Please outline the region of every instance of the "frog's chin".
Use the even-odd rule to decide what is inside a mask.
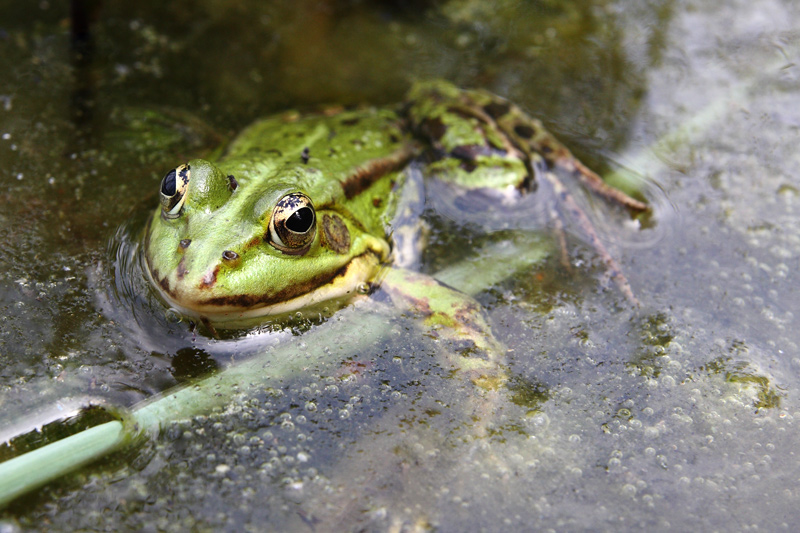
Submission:
[[[282,302],[244,307],[232,305],[212,305],[178,301],[165,291],[161,287],[153,278],[149,268],[147,272],[153,286],[169,307],[182,315],[209,323],[219,328],[235,328],[256,325],[259,318],[270,319],[300,311],[329,309],[335,310],[358,296],[369,293],[372,285],[380,279],[381,263],[377,255],[369,252],[352,259],[340,273],[329,282],[311,291]]]

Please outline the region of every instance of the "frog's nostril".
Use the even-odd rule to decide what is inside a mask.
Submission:
[[[222,259],[224,263],[228,266],[233,267],[237,266],[240,262],[240,258],[239,254],[233,251],[229,250],[225,250],[222,254]]]

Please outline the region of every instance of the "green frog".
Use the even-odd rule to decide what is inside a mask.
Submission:
[[[144,251],[149,278],[165,301],[181,313],[217,327],[231,326],[269,315],[280,315],[319,305],[333,305],[370,291],[391,265],[406,262],[408,233],[404,230],[416,218],[403,199],[419,194],[412,168],[462,189],[495,191],[498,203],[532,191],[538,180],[548,180],[570,212],[577,215],[623,293],[634,298],[628,283],[552,169],[577,177],[594,192],[637,211],[648,206],[605,184],[598,176],[583,165],[536,120],[511,103],[482,90],[462,90],[444,81],[415,83],[403,104],[393,109],[334,110],[306,116],[291,112],[257,121],[240,134],[217,162],[194,159],[167,172],[160,184],[160,204],[145,229]],[[424,283],[416,297],[427,296]]]

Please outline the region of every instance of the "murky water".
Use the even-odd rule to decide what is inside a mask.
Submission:
[[[438,529],[448,531],[515,529],[569,531],[791,529],[795,520],[800,371],[797,271],[800,254],[798,158],[798,71],[800,8],[790,1],[678,2],[500,2],[492,8],[465,0],[403,8],[379,2],[301,2],[285,7],[243,2],[170,3],[168,7],[89,4],[90,34],[72,42],[67,6],[48,2],[0,6],[0,370],[0,420],[61,398],[90,397],[127,406],[191,378],[290,342],[303,354],[307,333],[342,325],[328,351],[336,362],[238,397],[227,407],[164,429],[162,436],[35,492],[1,511],[5,529],[310,530]],[[564,273],[556,259],[479,293],[497,337],[506,345],[509,385],[479,418],[464,407],[475,393],[469,381],[454,380],[438,356],[442,348],[414,316],[387,315],[386,335],[362,347],[347,335],[348,309],[324,324],[310,319],[281,334],[210,339],[174,320],[149,293],[136,271],[138,230],[156,201],[158,181],[166,168],[209,151],[257,117],[290,107],[309,108],[329,102],[384,104],[399,101],[412,79],[436,77],[490,89],[538,116],[591,166],[616,177],[641,176],[654,215],[639,222],[586,197],[592,217],[643,305],[635,310],[605,280],[596,255],[577,232],[570,242],[574,273]],[[485,244],[487,231],[472,219],[462,226],[436,216],[423,268],[431,273],[456,260],[446,250],[468,251]],[[157,107],[165,120],[141,113]]]

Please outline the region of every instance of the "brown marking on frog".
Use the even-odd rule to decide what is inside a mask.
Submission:
[[[419,130],[421,135],[426,137],[435,143],[443,137],[447,130],[448,129],[439,116],[434,118],[429,118],[425,119],[420,123]]]
[[[508,102],[498,101],[494,101],[484,106],[483,109],[487,114],[495,120],[502,116],[507,114],[510,110],[511,106]]]
[[[179,262],[177,267],[176,270],[177,279],[182,280],[185,276],[187,272],[187,270],[185,264],[185,256],[183,256]]]
[[[262,238],[259,236],[255,236],[247,243],[242,247],[242,253],[259,245],[262,243]]]
[[[464,160],[466,161],[462,161],[459,163],[459,167],[463,170],[468,173],[471,173],[478,168],[478,166],[475,162],[471,161],[468,161]]]
[[[407,144],[387,156],[370,160],[365,163],[354,168],[346,179],[340,183],[347,199],[351,199],[365,190],[376,181],[387,173],[400,169],[413,157],[417,154],[418,150],[417,146],[413,144]]]
[[[322,220],[323,235],[325,244],[338,254],[344,254],[348,252],[351,244],[349,231],[346,225],[338,216],[325,214]]]
[[[201,281],[199,285],[199,289],[205,289],[212,288],[216,283],[217,279],[217,275],[220,269],[220,265],[216,265],[213,269],[208,271],[204,276]]]
[[[521,137],[525,139],[529,139],[533,138],[535,134],[535,130],[532,126],[524,124],[516,124],[513,129],[514,133]]]
[[[453,314],[457,323],[462,324],[464,330],[474,333],[480,333],[481,330],[475,317],[480,315],[481,309],[477,303],[467,301],[456,304],[452,304],[456,311]]]
[[[483,145],[476,144],[474,145],[461,145],[453,148],[450,153],[451,156],[464,161],[474,161],[480,156],[488,156],[493,154],[494,152],[491,148]]]
[[[243,309],[247,308],[262,307],[288,301],[311,292],[317,288],[330,283],[340,276],[346,276],[348,270],[353,262],[350,262],[332,273],[325,273],[310,279],[303,283],[296,283],[291,286],[274,293],[258,295],[250,294],[241,294],[213,297],[196,303],[200,306],[234,307]],[[361,255],[372,255],[371,251]]]

